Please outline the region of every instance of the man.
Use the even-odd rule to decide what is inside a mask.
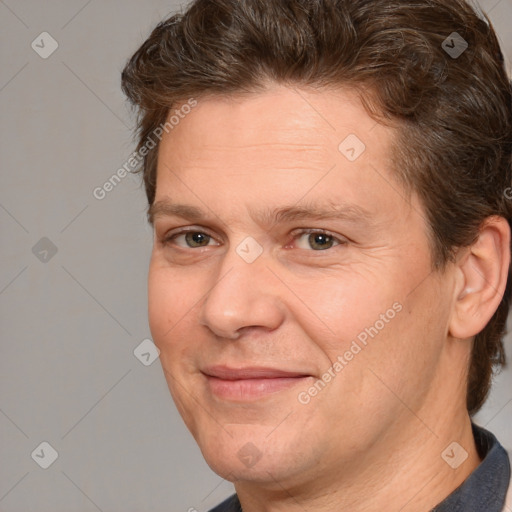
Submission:
[[[122,88],[139,111],[139,151],[144,158],[143,174],[155,238],[149,273],[149,322],[169,388],[178,409],[212,470],[235,484],[236,493],[214,511],[466,511],[504,511],[511,470],[507,454],[494,435],[470,421],[488,396],[493,367],[504,363],[503,338],[511,291],[507,284],[510,265],[511,181],[512,114],[510,85],[494,30],[462,0],[195,0],[186,11],[161,22],[124,68]]]

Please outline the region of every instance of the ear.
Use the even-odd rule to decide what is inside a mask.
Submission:
[[[486,219],[480,228],[478,238],[473,245],[465,249],[462,256],[457,263],[454,305],[449,325],[449,332],[455,338],[466,339],[476,335],[485,327],[496,311],[502,299],[506,286],[510,262],[510,240],[511,236],[509,224],[504,217],[493,216]]]

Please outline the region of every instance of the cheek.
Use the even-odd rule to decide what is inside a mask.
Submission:
[[[373,276],[366,278],[354,272],[348,272],[313,280],[306,279],[296,283],[292,288],[300,291],[300,298],[303,304],[296,308],[293,314],[295,321],[299,323],[308,336],[316,342],[327,354],[330,360],[344,353],[357,336],[364,338],[365,330],[373,326],[378,321],[379,331],[384,329],[397,316],[393,306],[401,296],[388,284],[380,282]],[[384,326],[381,319],[382,313],[388,321]],[[310,311],[304,311],[304,306]]]
[[[172,326],[175,313],[175,309],[172,305],[176,303],[175,298],[176,290],[165,277],[165,273],[157,270],[155,270],[152,265],[150,268],[148,282],[148,315],[151,332],[155,343],[160,346],[164,333]]]
[[[183,394],[183,384],[189,376],[189,372],[193,369],[193,356],[198,351],[193,342],[193,335],[192,316],[194,312],[194,304],[198,301],[200,294],[200,289],[192,284],[190,279],[183,279],[179,273],[151,262],[148,278],[148,315],[151,334],[154,342],[160,351],[160,361],[169,389],[177,408],[188,426],[192,424],[193,417],[189,393]],[[193,294],[191,290],[196,290]]]
[[[322,370],[327,371],[339,357],[344,357],[348,367],[342,371],[349,378],[336,379],[337,384],[361,393],[364,382],[372,389],[379,380],[369,369],[380,376],[393,387],[399,388],[409,379],[415,380],[428,379],[425,368],[435,368],[443,335],[442,329],[433,330],[446,315],[440,296],[442,292],[433,279],[426,279],[430,271],[428,258],[423,262],[416,258],[409,261],[397,261],[385,267],[368,269],[364,272],[351,271],[316,279],[314,283],[307,279],[295,283],[292,289],[301,290],[300,299],[312,310],[304,316],[304,307],[295,309],[292,316],[306,334],[324,354]],[[381,386],[384,395],[387,389]]]
[[[148,316],[150,329],[155,343],[161,351],[170,345],[170,341],[178,339],[175,334],[187,323],[188,318],[193,312],[193,308],[200,295],[200,288],[193,278],[184,278],[180,272],[173,272],[168,268],[162,267],[152,262],[149,269],[148,284]]]

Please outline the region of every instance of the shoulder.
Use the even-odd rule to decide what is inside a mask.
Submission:
[[[509,484],[507,493],[505,501],[505,505],[503,509],[503,512],[508,512],[512,511],[512,476],[509,482],[509,483]],[[512,459],[511,450],[507,450],[507,452],[512,466]]]

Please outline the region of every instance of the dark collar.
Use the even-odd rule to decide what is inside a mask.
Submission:
[[[213,509],[208,512],[243,512],[240,503],[236,494],[231,496],[226,500]]]
[[[503,509],[511,475],[510,464],[508,454],[492,433],[472,423],[472,430],[479,455],[482,460],[478,467],[470,474],[466,480],[445,499],[430,512],[501,512]],[[242,512],[239,500],[235,494],[209,512]]]

